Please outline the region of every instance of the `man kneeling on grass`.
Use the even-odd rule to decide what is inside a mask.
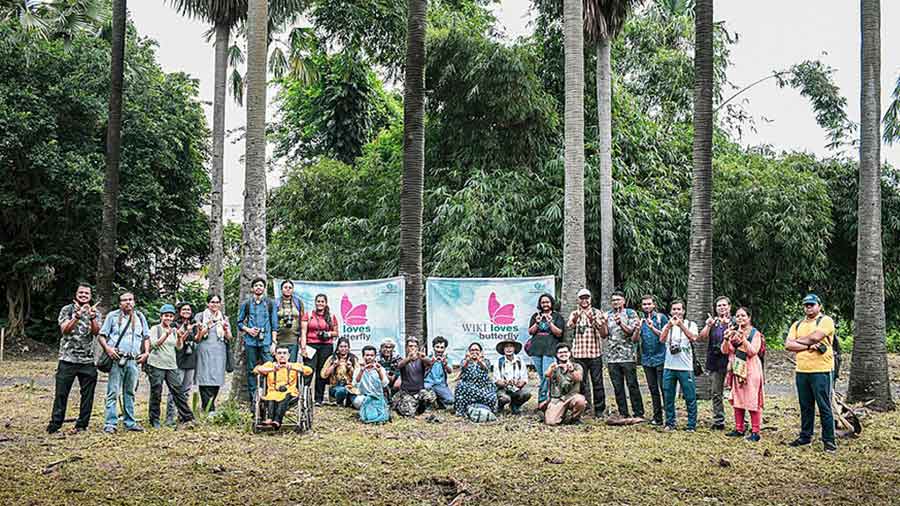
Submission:
[[[368,345],[362,348],[363,362],[354,373],[354,385],[359,393],[353,400],[353,407],[359,410],[360,420],[365,423],[382,423],[390,420],[389,409],[385,394],[388,379],[386,371],[376,359],[376,350],[374,346]]]
[[[558,425],[562,423],[573,423],[578,422],[586,407],[586,398],[580,394],[580,387],[583,376],[583,369],[579,364],[570,361],[571,351],[568,343],[558,343],[556,352],[557,362],[551,365],[546,374],[549,384],[549,392],[550,398],[545,413],[545,424],[550,425]]]
[[[266,376],[266,394],[261,398],[265,401],[266,412],[263,424],[272,426],[277,429],[281,426],[284,416],[293,400],[299,398],[298,381],[300,370],[305,377],[313,374],[312,368],[299,363],[289,363],[290,351],[288,347],[279,347],[276,351],[275,361],[265,363],[254,368],[252,373]]]

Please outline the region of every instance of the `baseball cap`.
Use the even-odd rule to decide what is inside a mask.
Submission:
[[[803,298],[802,304],[821,304],[821,302],[819,298],[816,294],[810,293]]]
[[[577,293],[577,297],[580,298],[584,296],[586,296],[591,297],[591,293],[587,288],[583,288]]]
[[[176,312],[175,307],[171,304],[164,304],[160,309],[160,315],[162,315],[168,313],[175,314]]]

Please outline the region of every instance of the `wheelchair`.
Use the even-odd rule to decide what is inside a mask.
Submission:
[[[269,425],[265,425],[261,422],[266,419],[266,401],[262,398],[266,395],[267,387],[266,376],[257,374],[257,384],[256,401],[254,407],[254,418],[252,428],[253,434],[268,431],[275,431],[281,429],[292,429],[297,433],[304,433],[311,430],[313,422],[315,373],[309,376],[298,374],[297,383],[297,389],[300,395],[290,401],[289,406],[279,429]]]

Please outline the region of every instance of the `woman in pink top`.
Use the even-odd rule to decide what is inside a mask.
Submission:
[[[315,378],[320,378],[326,361],[334,352],[333,342],[339,335],[339,329],[336,316],[331,313],[326,295],[318,294],[315,298],[315,310],[309,313],[307,328],[306,346],[315,349],[315,355],[306,364],[313,368]],[[315,403],[320,406],[324,400],[325,382],[317,380],[315,386]]]
[[[745,428],[745,409],[750,413],[751,434],[746,439],[755,442],[760,440],[761,413],[764,401],[763,390],[763,368],[758,354],[764,339],[764,335],[751,325],[751,312],[745,307],[740,307],[735,314],[737,328],[726,331],[721,347],[721,352],[729,358],[726,383],[731,389],[731,403],[734,410],[736,429],[725,435],[732,437],[743,436]]]

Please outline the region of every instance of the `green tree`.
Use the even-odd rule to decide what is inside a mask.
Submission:
[[[856,327],[847,401],[856,402],[874,400],[873,407],[884,410],[894,409],[888,373],[885,336],[884,270],[883,266],[881,181],[880,134],[881,25],[879,0],[861,0],[861,53],[862,57],[860,121],[861,131],[860,148],[856,285],[854,319]]]

